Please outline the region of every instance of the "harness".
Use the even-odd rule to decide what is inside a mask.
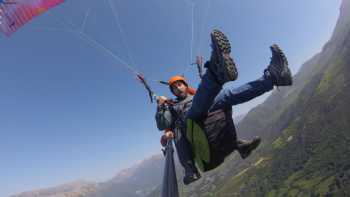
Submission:
[[[188,96],[185,100],[175,103],[174,104],[170,106],[170,111],[175,120],[173,124],[173,128],[178,131],[181,131],[185,129],[185,119],[187,111],[189,110],[192,105],[192,96]]]
[[[191,145],[194,153],[194,158],[199,168],[203,171],[208,171],[215,168],[221,164],[227,156],[233,152],[237,148],[236,139],[236,132],[232,117],[232,109],[221,109],[211,112],[209,112],[205,119],[199,122],[192,122],[190,127],[199,129],[201,133],[198,133],[198,130],[194,132],[189,130],[188,126],[188,122],[185,122],[186,114],[192,105],[192,98],[186,98],[185,100],[174,104],[170,109],[175,121],[174,120],[173,127],[175,132],[175,136],[179,132],[187,138]]]

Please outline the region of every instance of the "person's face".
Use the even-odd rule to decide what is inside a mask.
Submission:
[[[172,87],[171,85],[174,95],[181,98],[185,98],[187,95],[187,87],[184,83],[180,81],[176,81],[173,85],[172,83]]]

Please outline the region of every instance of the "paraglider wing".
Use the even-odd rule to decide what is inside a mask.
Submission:
[[[175,165],[173,155],[174,151],[172,143],[172,140],[169,140],[165,149],[165,164],[163,180],[162,186],[161,197],[179,197],[178,187],[176,173],[175,169]]]
[[[0,4],[14,4],[17,2],[14,0],[0,0]]]
[[[34,17],[39,15],[43,13],[51,8],[56,6],[64,2],[64,0],[0,0],[0,31],[4,33],[5,35],[9,36],[29,21]]]

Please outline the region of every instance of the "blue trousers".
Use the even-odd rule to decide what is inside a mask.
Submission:
[[[234,87],[232,83],[228,84],[227,86],[223,86],[215,82],[214,78],[211,73],[207,71],[203,77],[195,95],[193,99],[192,107],[190,109],[187,114],[187,118],[190,118],[194,120],[199,120],[206,116],[208,112],[214,111],[220,109],[226,109],[239,104],[246,102],[255,98],[273,89],[273,84],[271,79],[265,76],[262,77],[254,81],[252,81],[237,88]]]

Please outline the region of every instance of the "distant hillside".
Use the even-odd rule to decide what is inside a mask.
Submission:
[[[90,193],[83,197],[139,197],[146,196],[152,192],[158,186],[161,181],[164,166],[164,162],[163,155],[157,155],[143,161],[129,169],[123,171],[116,176],[112,179],[106,182],[99,184],[95,192]]]
[[[89,193],[95,191],[96,187],[96,185],[97,184],[83,181],[76,181],[59,186],[51,188],[37,190],[35,191],[24,192],[10,197],[80,197],[84,196]]]

